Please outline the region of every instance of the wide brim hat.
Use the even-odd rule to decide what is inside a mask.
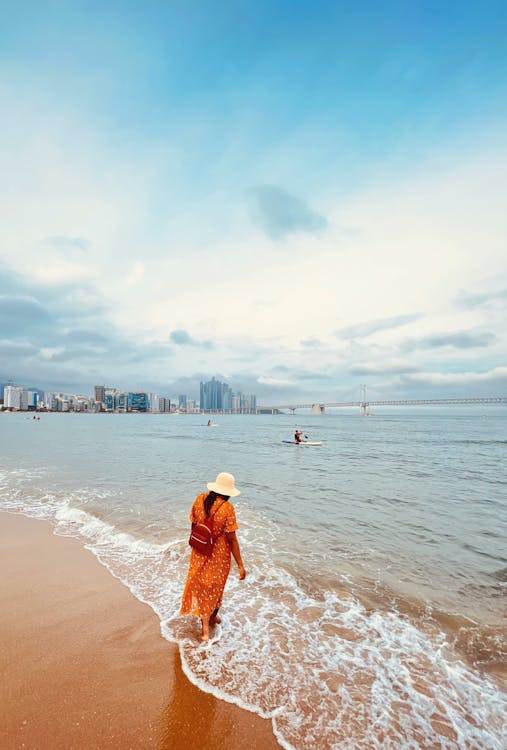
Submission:
[[[222,472],[217,475],[215,482],[211,482],[207,483],[207,489],[221,495],[224,495],[230,497],[235,497],[241,494],[240,490],[235,487],[235,479],[233,475],[227,472]]]

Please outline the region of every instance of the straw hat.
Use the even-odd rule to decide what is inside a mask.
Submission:
[[[234,485],[235,479],[232,474],[225,472],[221,472],[216,476],[216,481],[207,483],[207,489],[215,492],[219,494],[231,497],[235,497],[241,494],[239,490]]]

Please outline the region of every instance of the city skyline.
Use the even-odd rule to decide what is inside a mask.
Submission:
[[[503,201],[507,190],[507,50],[503,41],[507,9],[501,2],[413,6],[367,3],[359,10],[349,4],[324,2],[233,4],[155,2],[143,9],[130,3],[88,10],[72,0],[67,4],[6,6],[3,17],[7,40],[0,53],[2,67],[0,148],[0,382],[44,383],[44,389],[80,393],[95,383],[121,382],[124,390],[198,395],[201,383],[215,377],[263,403],[353,400],[363,382],[375,398],[505,395],[507,388],[507,218]]]
[[[52,401],[73,400],[77,403],[85,402],[99,406],[101,411],[127,412],[132,411],[147,411],[167,413],[177,410],[193,413],[199,411],[242,413],[256,413],[256,395],[243,393],[232,389],[227,383],[223,383],[213,377],[209,382],[201,382],[199,396],[180,394],[176,397],[139,389],[133,391],[123,390],[115,386],[103,384],[93,386],[93,395],[66,393],[60,389],[51,391],[37,386],[21,385],[12,381],[4,382],[0,381],[0,408],[26,410],[40,407],[42,403],[45,408],[51,408]]]

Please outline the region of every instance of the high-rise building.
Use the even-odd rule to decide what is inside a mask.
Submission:
[[[222,411],[227,412],[232,412],[232,391],[231,387],[224,383],[222,385]]]
[[[148,393],[144,392],[128,392],[128,406],[127,408],[129,412],[148,412],[150,405],[150,398]]]
[[[252,394],[241,394],[241,412],[250,414],[252,413],[256,413],[256,396]]]
[[[9,386],[13,386],[15,384],[11,381],[7,381],[9,382],[0,383],[0,403],[4,398],[4,389]]]
[[[233,412],[233,393],[231,388],[227,383],[223,383],[213,378],[209,381],[200,383],[200,410],[206,412]]]
[[[103,385],[95,385],[94,388],[94,398],[96,402],[100,403],[104,403],[105,401],[105,393],[106,387]]]
[[[165,413],[169,413],[171,410],[171,403],[169,398],[161,397],[159,399],[159,411]]]
[[[238,392],[232,396],[232,413],[241,413],[243,414],[256,413],[256,396],[253,394],[245,394]]]
[[[25,389],[21,389],[20,400],[20,410],[25,411],[29,410],[28,409],[28,393]]]
[[[210,381],[200,383],[200,407],[202,411],[215,412],[222,410],[222,383],[213,377]]]
[[[183,394],[178,396],[178,401],[179,409],[180,411],[184,411],[186,410],[187,400],[187,396]]]
[[[116,410],[118,406],[118,398],[120,394],[119,390],[115,388],[104,388],[104,396],[103,401],[105,408],[106,412],[112,412]]]
[[[4,407],[12,409],[19,410],[23,407],[21,405],[23,389],[20,387],[12,385],[8,385],[4,387]]]
[[[128,408],[128,394],[126,393],[121,393],[118,395],[118,399],[117,401],[118,405],[117,407],[119,412],[126,412]]]
[[[49,392],[44,392],[43,396],[41,400],[41,405],[44,409],[51,410],[52,406],[53,396],[53,394]]]

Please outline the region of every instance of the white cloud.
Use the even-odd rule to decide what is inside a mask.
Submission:
[[[266,385],[270,386],[274,388],[284,388],[295,385],[295,381],[287,379],[281,379],[270,377],[260,376],[257,380],[258,383],[262,385]]]
[[[504,396],[507,391],[507,367],[495,367],[489,371],[481,372],[472,371],[453,373],[430,372],[410,374],[405,376],[404,380],[414,383],[432,385],[439,385],[450,386],[454,385],[497,384],[501,387],[501,391],[498,395]]]

